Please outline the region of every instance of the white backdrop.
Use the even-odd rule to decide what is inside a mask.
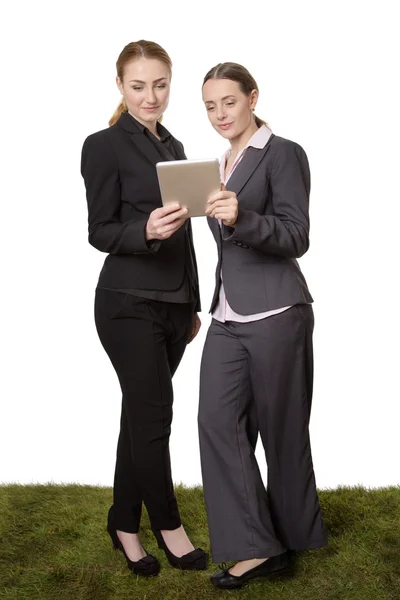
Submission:
[[[324,488],[342,484],[376,486],[399,483],[399,313],[398,302],[399,144],[399,97],[397,89],[395,2],[263,2],[242,3],[136,2],[81,2],[75,5],[26,1],[4,6],[1,29],[2,91],[1,258],[1,365],[0,482],[78,482],[111,486],[119,422],[120,394],[116,376],[97,337],[93,317],[94,288],[105,256],[88,245],[84,185],[79,172],[81,147],[86,135],[105,127],[120,97],[114,82],[116,57],[126,43],[143,38],[157,41],[169,51],[174,64],[172,96],[163,122],[184,145],[189,158],[219,157],[227,146],[209,125],[201,98],[201,78],[215,63],[228,60],[243,63],[258,80],[261,95],[256,113],[267,120],[275,133],[299,142],[308,154],[312,173],[311,250],[300,262],[315,300],[315,389],[311,428],[313,454],[318,486]],[[204,218],[193,222],[204,306],[202,331],[186,353],[174,381],[175,399],[171,449],[174,481],[191,485],[201,483],[196,423],[199,363],[209,318],[207,312],[213,289],[216,250]],[[257,451],[265,477],[265,463],[260,444]]]

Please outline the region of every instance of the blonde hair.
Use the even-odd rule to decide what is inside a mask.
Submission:
[[[252,90],[260,91],[254,78],[245,67],[237,63],[229,62],[224,63],[220,63],[213,67],[206,75],[203,82],[203,86],[210,79],[226,79],[237,82],[241,90],[245,95],[249,96]],[[253,116],[257,127],[261,127],[263,125],[269,125],[265,121],[261,119],[254,114]]]
[[[131,61],[142,57],[146,58],[159,60],[165,64],[171,75],[172,71],[172,61],[168,54],[161,46],[154,42],[144,40],[140,40],[136,42],[132,42],[125,46],[119,56],[116,64],[117,74],[122,83],[123,80],[125,67]],[[109,121],[110,126],[115,124],[118,120],[122,113],[127,112],[128,108],[123,97]]]

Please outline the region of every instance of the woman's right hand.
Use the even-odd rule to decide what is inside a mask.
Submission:
[[[159,240],[163,240],[167,239],[171,236],[183,225],[187,218],[188,211],[187,208],[183,208],[177,203],[155,209],[150,215],[146,225],[146,240],[148,241],[156,239]]]

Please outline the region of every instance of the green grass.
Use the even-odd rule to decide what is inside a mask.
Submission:
[[[237,598],[249,600],[398,600],[400,596],[400,487],[367,490],[360,487],[321,491],[320,496],[325,521],[329,534],[329,546],[325,549],[295,554],[289,573],[270,581],[254,581],[240,591],[225,592],[214,589],[209,582],[209,576],[217,567],[210,564],[209,571],[192,573],[171,569],[150,532],[148,517],[144,511],[142,526],[142,540],[147,550],[160,558],[162,569],[158,577],[148,580],[130,575],[121,553],[113,551],[105,527],[106,516],[111,497],[111,489],[72,485],[65,486],[47,485],[28,486],[0,485],[0,598],[10,600],[203,600],[217,598]],[[209,547],[202,489],[177,487],[176,491],[185,527],[193,541],[205,549]]]

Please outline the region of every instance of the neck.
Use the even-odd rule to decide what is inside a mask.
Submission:
[[[135,115],[128,111],[130,115],[144,126],[154,135],[159,138],[159,136],[157,130],[157,121],[147,122],[144,121],[139,118]]]
[[[158,138],[160,137],[157,131],[157,121],[149,123],[144,123],[144,124],[149,130],[152,134]]]
[[[235,156],[246,146],[248,142],[254,134],[258,129],[258,128],[253,118],[248,127],[238,136],[230,141],[231,146],[231,150],[234,156]]]

